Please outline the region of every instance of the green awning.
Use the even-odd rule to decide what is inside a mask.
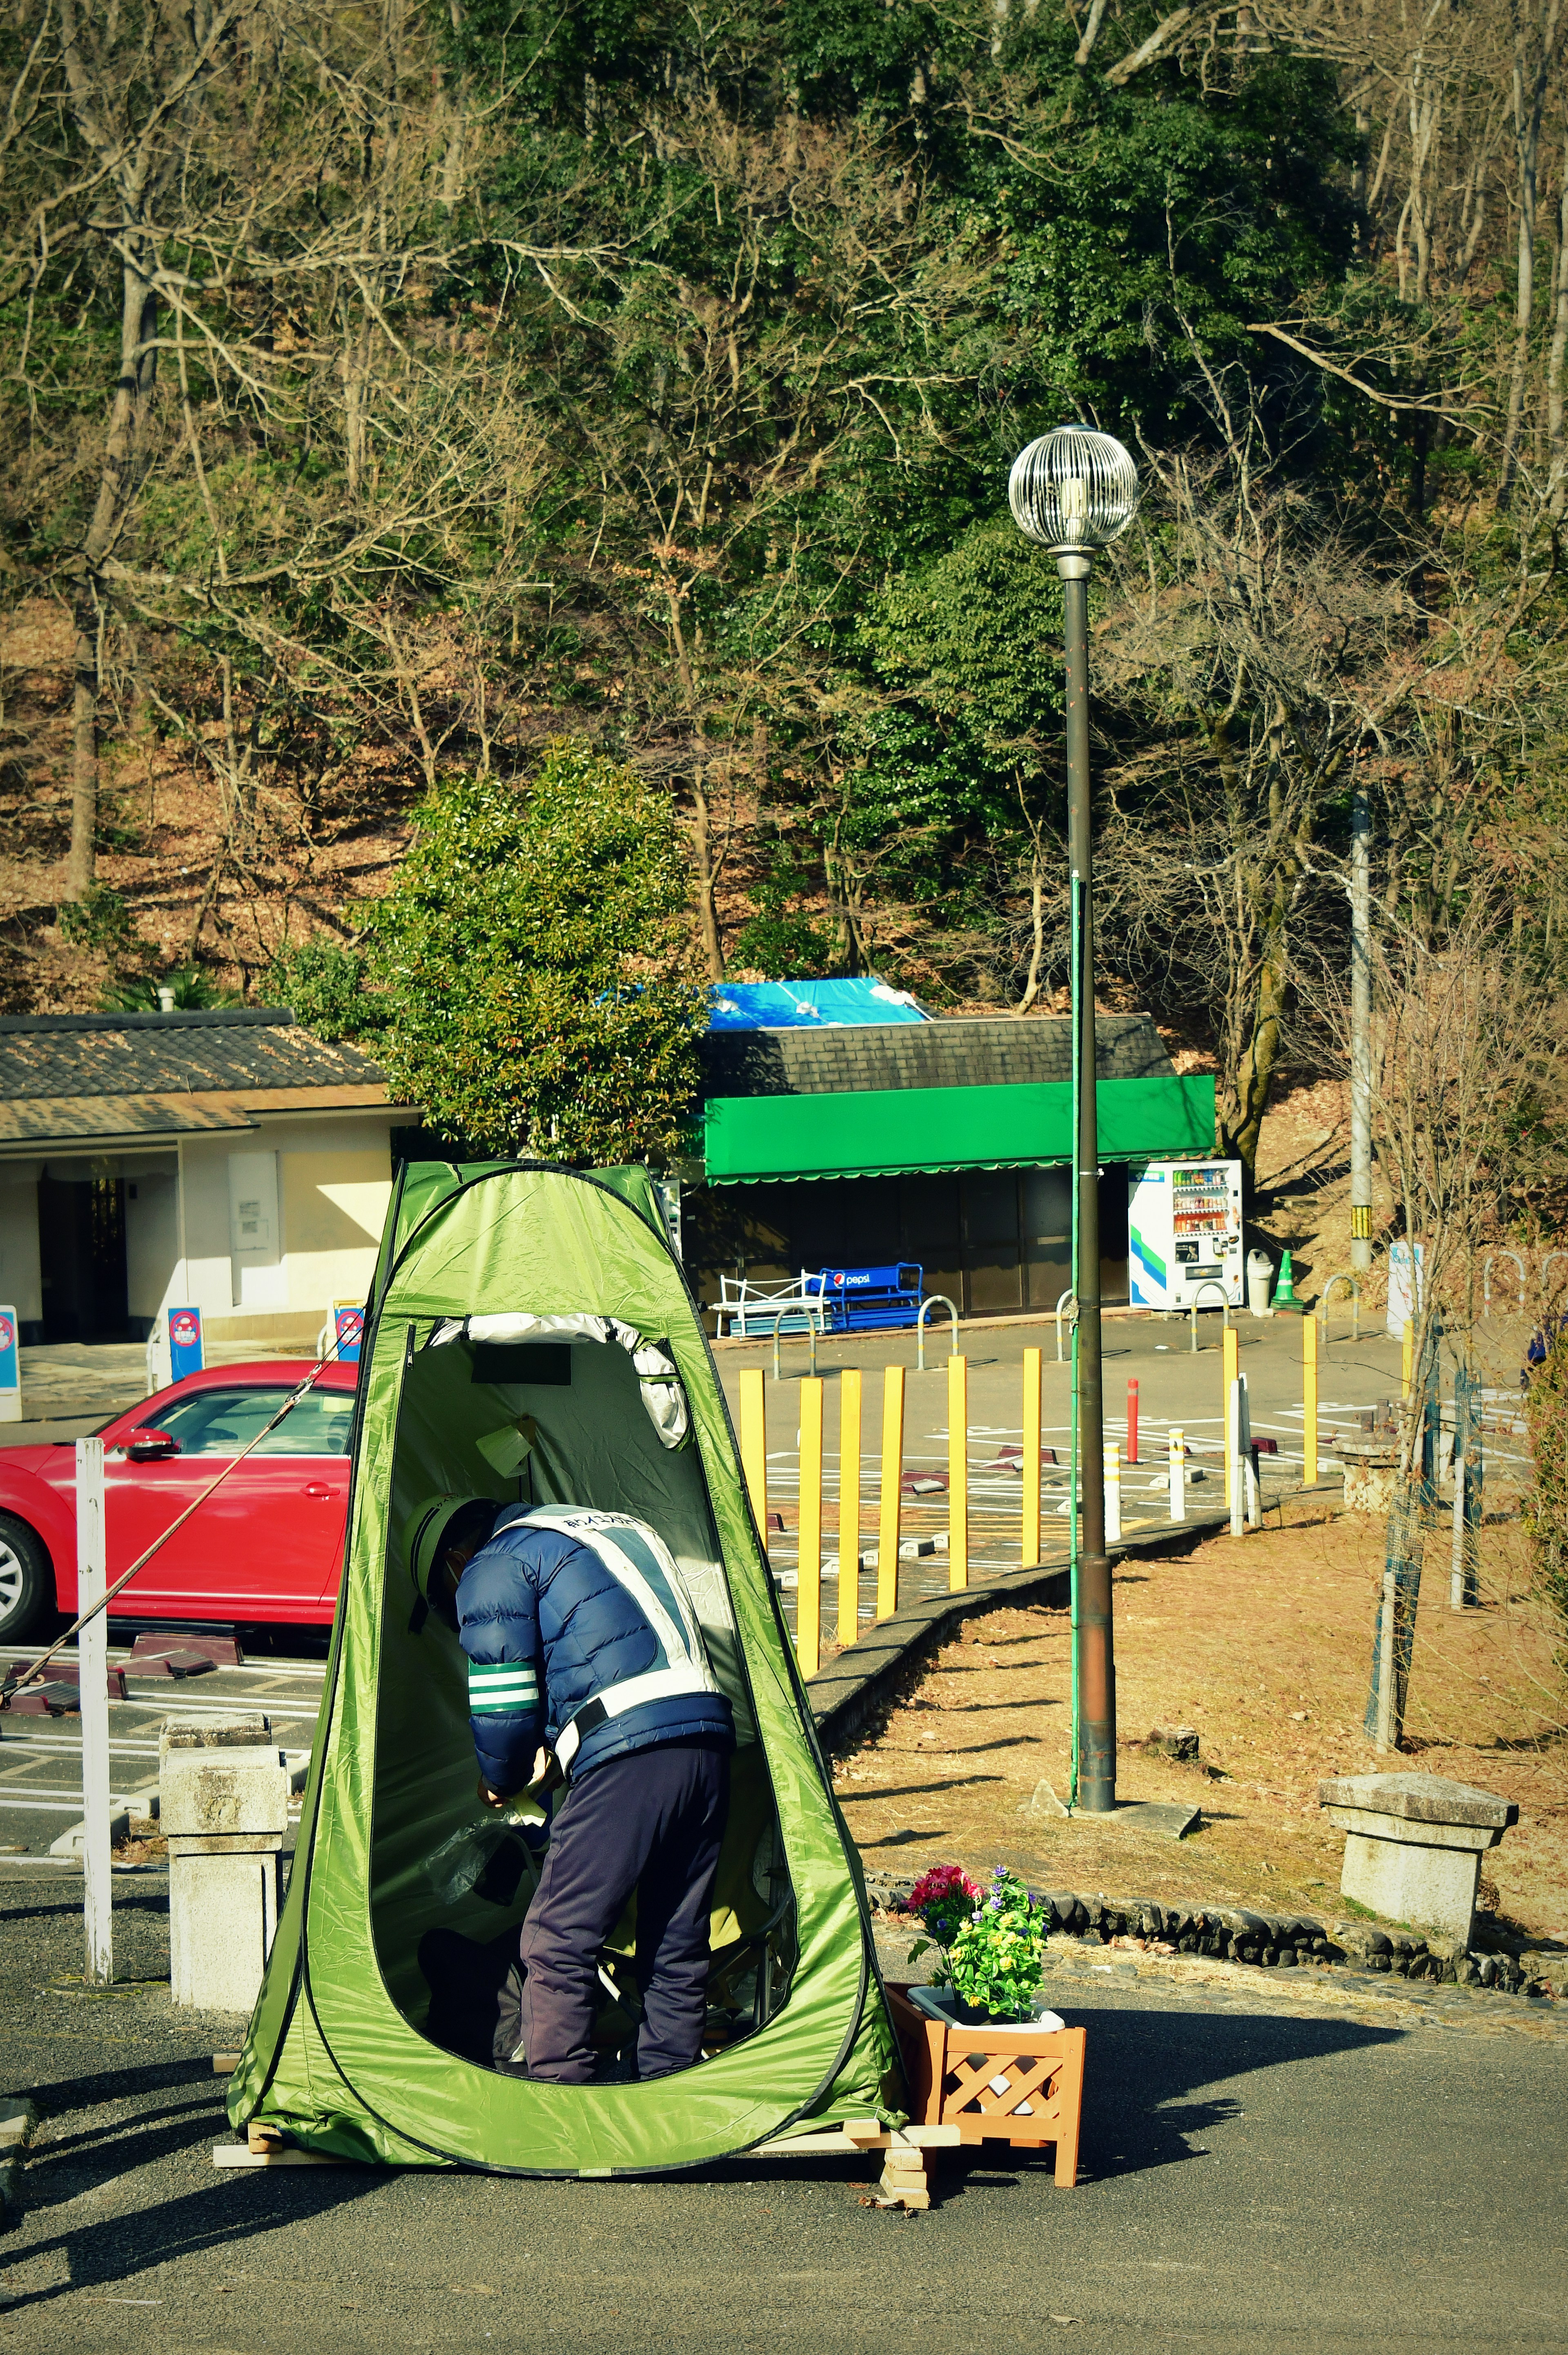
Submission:
[[[1071,1160],[1072,1093],[1071,1082],[709,1099],[705,1105],[706,1181],[719,1184],[1043,1166]],[[1173,1076],[1098,1082],[1099,1153],[1103,1160],[1169,1157],[1213,1152],[1214,1079]]]

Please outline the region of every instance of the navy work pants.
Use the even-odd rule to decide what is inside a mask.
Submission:
[[[645,2004],[637,2047],[638,2074],[652,2079],[691,2065],[699,2058],[709,1959],[709,1913],[728,1803],[729,1745],[692,1739],[613,1757],[571,1786],[554,1823],[539,1886],[521,1930],[521,2024],[529,2076],[552,2083],[589,2083],[594,2072],[590,2036],[599,1999],[598,1956],[635,1888],[637,1893],[636,1976]]]

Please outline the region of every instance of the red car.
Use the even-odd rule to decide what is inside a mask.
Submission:
[[[138,1620],[217,1621],[228,1625],[331,1623],[336,1603],[346,1523],[357,1364],[325,1366],[313,1388],[133,1580],[114,1608],[119,1615]],[[310,1361],[274,1359],[201,1371],[138,1403],[104,1424],[108,1578],[112,1583],[240,1452],[311,1369]],[[37,1630],[55,1610],[74,1616],[77,1590],[73,1443],[57,1442],[0,1451],[0,1643],[14,1643]]]

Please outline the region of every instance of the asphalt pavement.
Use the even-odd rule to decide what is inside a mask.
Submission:
[[[325,1670],[325,1631],[320,1631],[314,1657],[260,1656],[240,1668],[218,1667],[202,1675],[182,1678],[134,1674],[128,1646],[112,1646],[109,1664],[127,1670],[127,1699],[109,1703],[110,1760],[112,1801],[117,1809],[157,1787],[158,1736],[165,1724],[201,1717],[251,1714],[260,1708],[268,1717],[275,1741],[303,1766],[311,1749]],[[0,1719],[0,1902],[4,1902],[7,1876],[48,1869],[80,1878],[80,1866],[73,1859],[49,1859],[49,1849],[81,1819],[81,1733],[79,1715],[30,1716],[7,1711]],[[0,1646],[0,1669],[37,1658],[42,1646]],[[59,1656],[66,1675],[74,1670],[75,1646]],[[290,1643],[308,1641],[302,1631],[291,1631]]]
[[[118,1993],[80,1992],[80,1915],[60,1885],[38,1876],[5,1886],[0,2088],[35,2094],[42,2116],[10,2231],[0,2231],[0,2349],[169,2355],[376,2355],[453,2347],[611,2355],[882,2355],[891,2347],[958,2355],[1061,2344],[1104,2355],[1430,2354],[1447,2346],[1488,2355],[1565,2355],[1568,2346],[1563,2138],[1568,2041],[1552,2009],[1501,1997],[1430,2008],[1327,1987],[1172,1989],[1125,1971],[1065,1980],[1051,1999],[1090,2035],[1083,2175],[1075,2190],[1056,2190],[1048,2162],[1008,2152],[944,2155],[931,2212],[908,2216],[867,2205],[875,2161],[737,2159],[675,2178],[583,2183],[350,2169],[217,2171],[210,2147],[227,2130],[210,2053],[239,2040],[240,2022],[171,2010],[161,1890],[138,1884],[117,1904]]]

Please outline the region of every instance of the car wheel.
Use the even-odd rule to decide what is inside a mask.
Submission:
[[[9,1515],[0,1514],[0,1644],[10,1644],[24,1639],[41,1620],[53,1601],[53,1581],[46,1550],[37,1534],[23,1522]]]

